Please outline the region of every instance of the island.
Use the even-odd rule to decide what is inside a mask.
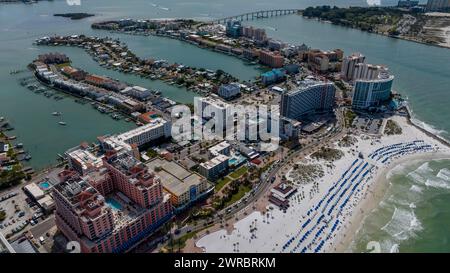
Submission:
[[[95,16],[94,14],[84,13],[64,13],[62,14],[55,14],[53,15],[59,17],[63,17],[70,18],[72,20],[78,20],[83,19],[89,17]]]
[[[343,8],[327,6],[319,6],[315,7],[308,7],[302,13],[303,17],[314,18],[337,25],[355,28],[365,31],[402,39],[449,48],[450,46],[450,37],[447,30],[450,26],[450,13],[424,12],[424,10],[406,9],[395,7],[355,7]]]

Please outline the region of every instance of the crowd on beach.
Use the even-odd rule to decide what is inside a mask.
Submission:
[[[197,241],[197,246],[208,252],[227,252],[229,243],[234,244],[236,251],[245,252],[281,252],[288,253],[311,252],[326,252],[341,251],[345,249],[344,242],[349,240],[354,235],[350,231],[350,226],[359,225],[355,217],[368,211],[364,204],[373,200],[376,193],[376,186],[380,173],[392,167],[396,161],[413,154],[449,153],[449,149],[437,141],[412,127],[407,127],[402,135],[376,137],[356,136],[357,141],[351,146],[341,148],[346,156],[333,162],[332,170],[327,170],[324,176],[307,185],[299,185],[297,193],[291,198],[290,207],[285,213],[277,209],[270,210],[272,219],[262,224],[263,216],[260,212],[254,212],[243,219],[235,223],[233,231],[229,234],[222,230],[208,235]],[[249,232],[248,227],[252,223],[258,223],[257,228]],[[314,164],[321,164],[315,160]]]

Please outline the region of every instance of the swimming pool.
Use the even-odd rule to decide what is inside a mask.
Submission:
[[[41,188],[41,189],[46,190],[50,188],[50,183],[46,181],[41,182],[39,185]]]
[[[246,158],[245,157],[241,155],[237,155],[237,157],[235,154],[235,156],[229,159],[229,165],[233,167],[237,167],[244,163],[246,160]]]
[[[117,211],[121,210],[122,209],[122,205],[116,200],[113,198],[107,198],[106,201],[107,204],[113,209]]]

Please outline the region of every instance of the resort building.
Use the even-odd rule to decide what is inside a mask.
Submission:
[[[222,122],[222,128],[226,128],[227,111],[230,111],[230,105],[221,100],[209,97],[195,97],[194,100],[195,111],[195,115],[199,118],[199,120],[207,121],[217,117],[217,122]]]
[[[206,162],[201,163],[199,166],[199,173],[203,176],[207,178],[208,180],[213,181],[217,179],[221,175],[227,172],[229,167],[229,157],[225,155],[219,154],[219,155],[210,160]]]
[[[81,179],[76,176],[67,178],[53,188],[53,193],[56,203],[56,209],[55,218],[58,229],[70,240],[79,242],[83,253],[111,253],[124,252],[148,236],[172,217],[172,207],[169,194],[163,194],[162,185],[160,179],[152,173],[149,173],[146,167],[134,158],[124,153],[111,155],[104,160],[107,171],[100,181],[93,181],[97,177],[89,176],[90,180]],[[96,187],[106,183],[111,186],[102,188],[102,194]]]
[[[286,75],[286,70],[282,68],[278,68],[280,69],[273,69],[270,71],[261,74],[261,81],[265,86],[273,84],[285,79]]]
[[[143,87],[138,86],[135,86],[131,87],[127,87],[120,92],[123,94],[125,94],[141,101],[145,101],[149,99],[152,95],[151,91]]]
[[[103,162],[101,158],[93,154],[93,152],[89,151],[86,146],[81,145],[67,151],[66,154],[68,160],[68,164],[70,168],[76,171],[81,175],[85,175],[90,172],[94,171],[103,166]]]
[[[314,71],[323,73],[329,71],[339,71],[341,67],[341,61],[343,57],[343,50],[337,49],[330,51],[324,51],[315,49],[308,52],[307,56],[308,62],[308,67]]]
[[[199,175],[187,170],[179,164],[173,161],[168,161],[164,159],[156,158],[145,164],[149,170],[153,171],[161,180],[164,190],[170,193],[170,200],[173,206],[178,210],[185,208],[192,204],[200,198],[204,196],[211,187],[207,180]]]
[[[342,62],[341,73],[341,78],[347,81],[349,81],[353,79],[354,78],[356,65],[365,62],[365,56],[360,53],[353,53],[353,54],[344,58]]]
[[[231,20],[226,23],[226,32],[227,36],[234,37],[232,38],[237,38],[241,36],[241,31],[242,29],[241,22],[237,20]]]
[[[355,65],[352,79],[355,81],[359,79],[368,80],[375,79],[379,76],[381,72],[386,70],[388,69],[383,66],[379,65],[375,65],[363,63],[359,63]]]
[[[286,47],[288,45],[283,42],[279,40],[271,39],[268,41],[268,45],[267,45],[269,49],[275,51],[279,51]]]
[[[228,156],[230,155],[231,146],[227,141],[223,141],[218,144],[208,149],[210,158],[218,156],[220,154]]]
[[[311,114],[319,113],[331,110],[334,104],[335,98],[335,87],[332,83],[317,81],[310,79],[305,79],[297,89],[289,91],[283,93],[281,99],[281,116],[297,120],[301,119],[305,116]]]
[[[277,53],[268,51],[260,51],[259,55],[259,59],[260,63],[261,63],[268,66],[272,68],[278,68],[283,67],[284,63],[284,57]]]
[[[157,140],[171,137],[171,122],[165,120],[162,118],[158,117],[153,119],[147,124],[121,134],[99,139],[102,146],[104,150],[112,150],[119,151],[124,149],[130,151],[134,150],[134,147],[140,148],[149,144],[152,142]]]
[[[242,29],[242,36],[252,39],[256,42],[259,43],[263,43],[267,40],[267,36],[265,30],[260,28],[255,28],[251,26],[243,26]]]
[[[391,90],[394,78],[394,76],[389,74],[387,71],[381,71],[375,79],[370,78],[366,79],[359,79],[355,81],[354,89],[353,90],[352,107],[356,109],[367,109],[371,107],[376,107],[389,100],[391,95]]]
[[[228,100],[229,99],[237,97],[239,94],[240,96],[240,87],[239,83],[230,83],[232,84],[227,84],[219,86],[218,95],[223,98]]]

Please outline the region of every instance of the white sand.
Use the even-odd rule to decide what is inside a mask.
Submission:
[[[326,175],[314,183],[298,187],[298,191],[290,200],[290,207],[285,214],[273,205],[269,206],[269,212],[263,215],[259,212],[254,212],[236,223],[232,232],[228,236],[226,230],[221,230],[202,237],[196,242],[196,246],[202,248],[207,252],[300,252],[306,248],[307,252],[322,252],[343,251],[347,247],[365,215],[380,201],[374,195],[376,181],[380,181],[380,176],[386,176],[387,170],[393,167],[400,160],[417,157],[417,155],[404,155],[384,163],[375,159],[369,159],[368,155],[379,148],[397,143],[404,143],[419,140],[425,141],[421,145],[430,144],[433,150],[426,152],[421,151],[417,153],[432,157],[446,155],[450,156],[450,150],[445,146],[412,126],[406,125],[406,119],[402,117],[393,117],[395,121],[402,126],[403,131],[402,135],[377,137],[357,136],[358,142],[351,147],[339,149],[345,152],[345,156],[339,160],[333,162],[334,167],[329,168],[322,164]],[[308,216],[307,212],[317,206],[320,200],[326,196],[329,190],[339,179],[358,157],[359,151],[363,153],[364,159],[359,159],[353,168],[361,164],[359,168],[355,173],[350,172],[344,177],[349,178],[343,188],[335,187],[324,200],[328,200],[336,192],[335,196],[325,209],[326,202],[322,202],[321,206]],[[337,200],[335,208],[328,217],[327,213],[329,210]],[[304,241],[300,243],[300,239],[304,236],[309,229],[310,233]],[[339,213],[339,209],[348,196],[348,201]],[[312,220],[306,227],[302,228],[307,219]],[[324,228],[318,237],[314,238],[320,228]],[[336,223],[339,219],[336,229],[332,232],[332,226]],[[362,176],[369,168],[371,170],[363,179]],[[368,162],[365,169],[360,172],[365,164],[361,162]],[[360,182],[353,192],[351,191],[359,180]],[[323,246],[319,249],[320,241],[324,241]],[[318,162],[310,159],[311,164]],[[291,244],[286,244],[292,238]],[[326,217],[319,217],[324,213]],[[344,192],[341,199],[338,198]],[[354,178],[354,182],[349,182]],[[347,186],[348,190],[344,191]]]

